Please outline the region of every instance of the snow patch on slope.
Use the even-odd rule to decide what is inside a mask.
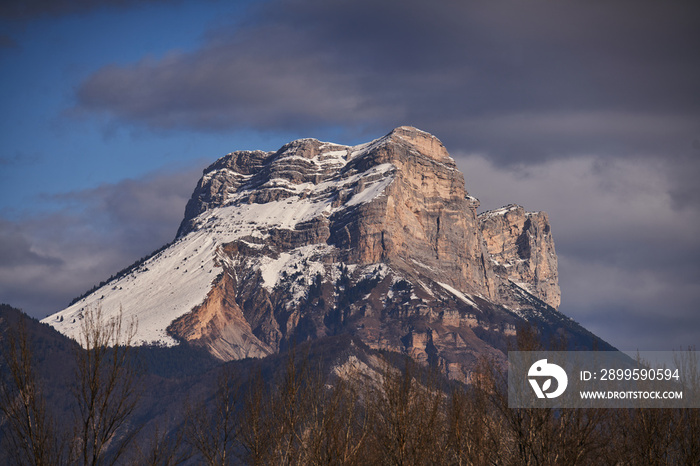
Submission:
[[[101,306],[104,316],[115,317],[122,311],[125,322],[135,319],[138,326],[134,344],[156,344],[172,346],[178,343],[165,332],[169,324],[203,302],[217,277],[223,272],[221,257],[217,252],[221,245],[237,240],[256,238],[264,240],[272,228],[294,230],[298,224],[370,201],[380,195],[393,180],[395,167],[388,163],[373,167],[362,173],[343,174],[341,170],[350,158],[360,156],[372,148],[375,142],[353,148],[328,144],[329,150],[310,159],[300,158],[315,165],[320,169],[336,170],[327,180],[318,184],[308,183],[294,184],[287,180],[277,178],[270,180],[260,189],[282,188],[294,194],[286,199],[259,204],[246,202],[251,191],[244,186],[229,195],[226,206],[205,211],[197,217],[194,229],[164,250],[144,262],[142,266],[125,276],[111,282],[67,308],[42,320],[73,339],[78,339],[84,312]],[[309,259],[329,245],[321,244],[308,246],[280,254],[279,259],[264,258],[259,265],[267,289],[274,288],[280,278],[280,274],[306,258],[306,270],[310,278],[323,269],[323,264]],[[333,207],[334,193],[352,189],[353,194],[345,205]],[[307,288],[300,285],[294,289],[294,299],[300,299]],[[252,177],[227,169],[221,169],[244,181]]]
[[[479,309],[476,303],[467,297],[466,295],[447,284],[440,282],[436,282],[443,288],[448,291],[467,304],[474,308]]]

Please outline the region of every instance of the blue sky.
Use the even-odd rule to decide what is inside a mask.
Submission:
[[[207,30],[222,21],[222,15],[234,22],[244,5],[223,9],[219,2],[191,2],[168,5],[147,4],[138,8],[122,9],[106,6],[94,11],[3,22],[4,32],[15,44],[2,49],[0,64],[2,71],[0,97],[6,112],[2,122],[2,192],[0,208],[9,215],[46,208],[47,196],[114,183],[124,178],[141,176],[169,165],[180,168],[192,163],[205,164],[213,155],[230,151],[232,138],[245,148],[272,147],[280,143],[281,137],[266,137],[247,132],[200,135],[195,132],[159,132],[144,130],[136,126],[111,124],[99,115],[81,114],[75,109],[75,90],[83,80],[102,67],[109,65],[124,65],[146,58],[157,60],[170,53],[193,50],[203,41]]]
[[[347,144],[365,142],[407,123],[439,136],[465,174],[468,191],[490,209],[512,202],[549,213],[560,262],[563,311],[621,349],[666,350],[700,343],[700,182],[700,8],[692,3],[615,0],[607,2],[481,2],[268,0],[264,2],[84,0],[33,0],[0,5],[0,139],[0,299],[39,318],[63,308],[70,299],[172,239],[201,170],[223,154],[240,149],[274,150],[293,138],[312,137]]]

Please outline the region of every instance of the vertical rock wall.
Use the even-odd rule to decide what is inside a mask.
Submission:
[[[558,308],[561,297],[558,281],[557,260],[548,217],[545,212],[526,212],[522,206],[510,205],[503,208],[479,214],[479,221],[485,244],[498,275],[514,283],[553,307]]]

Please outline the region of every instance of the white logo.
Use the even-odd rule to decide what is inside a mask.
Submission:
[[[547,363],[547,359],[542,359],[535,362],[530,368],[528,373],[529,381],[538,398],[555,398],[561,395],[566,389],[568,382],[568,378],[565,371],[559,365]],[[548,392],[551,387],[552,378],[557,381],[556,391]],[[542,384],[541,386],[536,378],[542,378]]]

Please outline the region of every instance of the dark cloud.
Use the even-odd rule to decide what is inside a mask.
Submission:
[[[201,167],[154,173],[144,177],[59,196],[52,196],[51,200],[63,206],[62,210],[11,221],[6,219],[0,220],[0,302],[5,302],[21,308],[32,316],[43,317],[66,306],[69,301],[138,259],[171,241],[182,218],[185,204],[201,173]]]
[[[8,0],[0,3],[0,18],[25,20],[45,16],[57,16],[76,13],[83,13],[106,7],[128,8],[149,3],[181,3],[182,0]]]
[[[541,159],[570,153],[682,153],[700,134],[700,60],[696,59],[700,38],[700,6],[690,2],[615,1],[609,2],[431,2],[399,0],[338,2],[309,0],[268,2],[241,28],[211,32],[209,43],[196,52],[175,54],[160,60],[145,59],[132,65],[105,67],[87,79],[77,91],[77,111],[104,112],[120,120],[163,128],[192,128],[212,131],[242,128],[315,132],[331,126],[371,128],[411,124],[439,135],[450,148],[485,151],[504,162]]]
[[[63,260],[40,253],[34,250],[26,235],[19,226],[6,220],[0,219],[0,262],[5,267],[32,266],[62,266]]]
[[[644,314],[636,307],[613,307],[607,306],[598,308],[593,313],[589,311],[579,323],[597,335],[614,344],[619,349],[625,351],[668,351],[684,349],[694,345],[697,349],[698,335],[697,330],[700,326],[700,317],[697,313],[677,314],[670,315],[669,313]]]
[[[673,207],[679,209],[696,207],[700,206],[700,173],[700,141],[694,140],[690,149],[686,152],[684,156],[678,157],[669,164],[670,169],[672,170],[676,181],[673,187],[669,190],[673,203]]]
[[[197,170],[191,169],[182,172],[160,173],[154,176],[137,179],[127,179],[115,184],[106,184],[96,188],[52,197],[56,201],[67,204],[72,212],[77,212],[94,231],[97,238],[111,237],[121,251],[130,256],[147,253],[172,240],[183,215],[185,205],[201,173]]]
[[[548,212],[558,256],[562,302],[560,310],[621,349],[671,350],[682,345],[700,345],[700,316],[696,311],[700,299],[700,210],[698,205],[676,206],[672,192],[676,186],[677,168],[655,159],[637,158],[612,159],[593,156],[580,156],[534,164],[500,167],[483,156],[457,154],[458,165],[463,169],[469,192],[480,199],[483,209],[493,209],[514,201],[529,210],[543,210]]]

